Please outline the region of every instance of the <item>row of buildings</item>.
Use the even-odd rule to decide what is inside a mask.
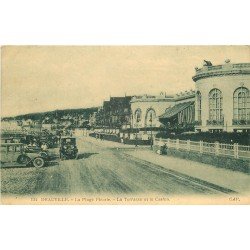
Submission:
[[[148,134],[153,132],[170,130],[176,132],[184,132],[192,131],[203,132],[207,131],[212,132],[250,132],[250,63],[232,63],[227,59],[223,65],[213,65],[208,61],[204,61],[203,68],[195,68],[195,72],[193,77],[194,85],[194,89],[170,95],[163,92],[158,95],[126,96],[122,97],[110,97],[110,101],[104,101],[103,106],[99,108],[97,112],[91,111],[89,118],[80,114],[66,114],[58,118],[53,115],[45,116],[43,120],[34,121],[30,119],[18,121],[9,121],[1,122],[2,130],[6,127],[13,129],[20,129],[20,125],[26,129],[49,129],[60,126],[66,128],[79,128],[90,127],[99,130],[115,133],[119,132]]]
[[[231,132],[250,132],[250,97],[249,93],[250,85],[250,63],[241,63],[233,64],[227,59],[223,65],[214,65],[208,61],[204,61],[203,68],[195,68],[195,73],[193,77],[194,85],[194,90],[190,90],[172,95],[168,95],[164,92],[157,96],[148,95],[138,96],[111,97],[109,101],[104,101],[103,106],[95,113],[90,118],[90,125],[98,129],[112,129],[129,130],[131,131],[136,130],[145,132],[169,129],[183,131],[195,131],[202,132],[206,131],[215,132],[220,132],[224,131]]]

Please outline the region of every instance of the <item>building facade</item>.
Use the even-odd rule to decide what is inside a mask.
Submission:
[[[182,92],[175,95],[170,95],[162,94],[158,96],[147,96],[135,97],[131,100],[132,118],[132,127],[135,128],[145,129],[146,128],[164,128],[168,127],[171,128],[185,125],[189,124],[193,124],[195,120],[195,109],[194,105],[195,99],[195,91],[193,90]]]
[[[241,63],[233,64],[227,59],[224,64],[213,66],[211,62],[206,61],[202,68],[197,68],[193,77],[195,84],[195,90],[186,91],[173,95],[167,95],[163,92],[159,95],[148,95],[128,97],[111,97],[109,101],[105,101],[96,115],[96,123],[100,128],[124,129],[134,133],[148,134],[149,131],[159,131],[168,129],[181,132],[195,131],[200,132],[220,132],[224,131],[229,132],[250,132],[250,63]]]
[[[177,130],[183,131],[188,130],[193,130],[194,128],[195,116],[195,93],[194,89],[189,91],[181,92],[175,95],[174,97],[174,101],[173,106],[169,107],[164,114],[159,117],[159,121],[167,128]]]
[[[140,96],[136,96],[131,99],[131,127],[134,128],[145,128],[154,127],[154,128],[162,126],[161,122],[159,120],[159,116],[160,116],[165,113],[166,110],[174,104],[174,96],[167,96],[166,94],[162,93],[161,94],[157,96],[147,95]]]
[[[1,123],[1,130],[21,130],[21,127],[16,120],[2,120]]]
[[[126,97],[110,97],[110,101],[104,101],[103,105],[98,111],[96,114],[96,127],[103,128],[114,128],[112,129],[121,128],[130,128],[131,122],[131,106],[130,102],[132,97],[128,96],[124,96]]]
[[[195,83],[196,92],[195,105],[195,109],[196,131],[204,131],[217,132],[221,131],[234,132],[250,132],[250,97],[249,93],[250,87],[250,63],[244,63],[232,64],[229,60],[225,60],[225,64],[213,66],[210,62],[205,63],[202,68],[196,68],[196,73],[193,79]]]

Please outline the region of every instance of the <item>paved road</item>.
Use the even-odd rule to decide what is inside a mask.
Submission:
[[[14,194],[18,195],[39,194],[87,194],[91,195],[102,194],[148,194],[150,193],[174,195],[183,194],[193,195],[198,194],[213,194],[219,192],[214,189],[205,185],[201,185],[188,179],[171,174],[156,166],[134,159],[123,153],[123,150],[119,150],[105,147],[92,141],[85,141],[82,139],[78,141],[79,147],[79,160],[70,160],[60,161],[59,164],[46,167],[41,169],[31,168],[9,168],[1,169],[1,188],[2,194]]]

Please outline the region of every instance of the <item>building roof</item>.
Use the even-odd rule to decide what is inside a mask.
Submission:
[[[192,78],[195,82],[200,79],[211,77],[226,76],[231,75],[235,76],[236,75],[243,75],[250,74],[250,63],[240,63],[234,64],[230,63],[230,60],[226,60],[226,63],[221,65],[210,65],[206,64],[201,68],[196,68],[196,74]]]
[[[163,95],[164,94],[156,96],[151,95],[147,95],[135,96],[132,97],[130,102],[132,103],[143,102],[170,102],[174,100],[174,95],[165,95],[167,94]]]
[[[193,101],[189,101],[189,102],[180,103],[172,107],[168,108],[164,114],[159,117],[159,119],[166,119],[170,118],[174,116],[191,105],[195,103]]]

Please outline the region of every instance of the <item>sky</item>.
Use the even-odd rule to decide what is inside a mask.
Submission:
[[[195,73],[195,67],[202,67],[203,59],[211,61],[214,65],[223,64],[226,59],[230,59],[232,63],[239,63],[250,62],[250,46],[245,46],[6,46],[1,48],[1,116],[12,116],[22,114],[68,108],[83,108],[97,106],[101,106],[104,100],[108,100],[110,96],[138,95],[143,94],[157,94],[164,92],[171,94],[195,88],[192,78]]]

